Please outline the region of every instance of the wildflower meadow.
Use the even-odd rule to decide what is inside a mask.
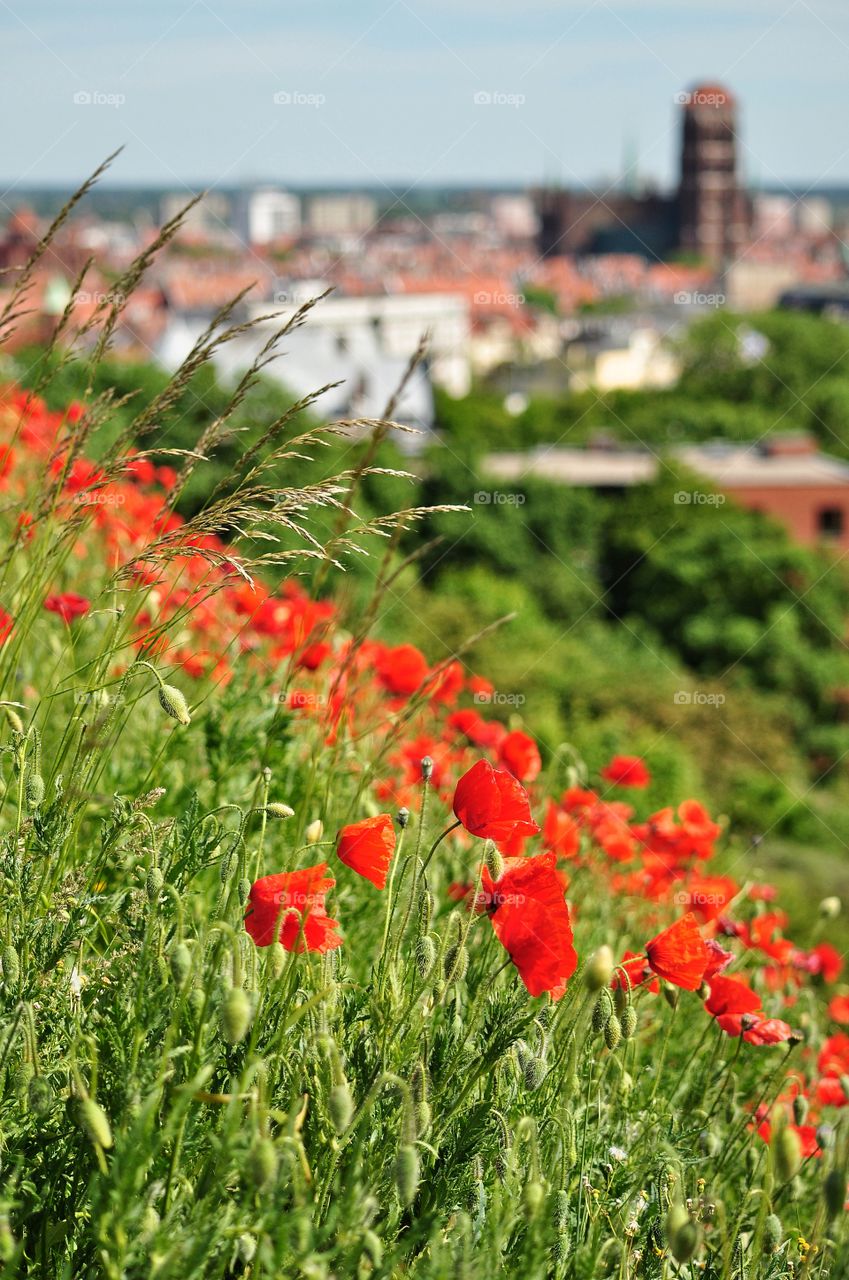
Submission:
[[[180,496],[230,434],[230,411],[211,419],[193,449],[148,448],[159,421],[192,374],[246,324],[226,308],[158,397],[132,403],[132,430],[109,431],[117,399],[104,391],[49,409],[49,386],[0,390],[0,572],[2,975],[0,982],[0,1257],[3,1277],[354,1280],[359,1277],[753,1280],[849,1275],[845,1203],[849,1157],[849,987],[830,930],[842,904],[826,898],[811,936],[795,936],[792,906],[730,844],[729,824],[688,793],[647,804],[652,762],[621,750],[593,777],[570,746],[537,742],[515,707],[485,701],[493,689],[462,647],[445,658],[381,639],[381,609],[403,562],[398,533],[415,529],[422,511],[358,517],[359,486],[379,462],[391,419],[301,426],[299,410],[271,422],[196,512],[181,515]],[[93,373],[108,350],[116,315],[150,260],[144,255],[80,333],[69,334],[70,308],[57,324],[56,351]],[[319,453],[328,439],[347,441],[349,467],[309,487],[287,488],[287,462]],[[348,561],[367,554],[375,564],[372,602],[352,612],[336,588]],[[265,349],[232,392],[234,413],[270,355]],[[9,333],[26,303],[26,270],[0,324]],[[308,306],[286,324],[310,323]]]

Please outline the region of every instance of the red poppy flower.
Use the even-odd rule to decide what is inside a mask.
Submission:
[[[390,693],[400,696],[411,696],[423,684],[428,674],[428,664],[421,652],[414,645],[406,644],[386,650],[377,656],[376,667],[378,677],[383,685]]]
[[[710,994],[705,1003],[705,1008],[714,1016],[752,1013],[758,1011],[761,1005],[760,997],[742,980],[717,974],[710,981]]]
[[[0,607],[0,646],[8,639],[14,625],[14,619],[4,610]]]
[[[611,983],[611,987],[616,988],[620,987],[625,990],[638,987],[648,982],[647,990],[653,993],[659,992],[659,983],[657,978],[652,978],[648,963],[645,955],[626,950]]]
[[[495,769],[488,761],[480,760],[462,776],[456,786],[453,802],[453,812],[470,834],[500,842],[510,839],[514,835],[535,835],[540,829],[531,816],[528,796],[521,784],[508,772]]]
[[[738,1038],[741,1034],[745,1042],[758,1046],[770,1045],[785,1042],[794,1036],[793,1029],[783,1020],[765,1017],[758,1013],[731,1013],[719,1015],[716,1019],[717,1024],[726,1034]]]
[[[843,969],[843,960],[839,952],[830,944],[825,941],[816,945],[808,954],[806,967],[810,972],[820,976],[826,984],[835,982]]]
[[[829,1003],[828,1008],[829,1015],[832,1020],[844,1024],[849,1023],[849,996],[843,995],[833,997]]]
[[[66,593],[47,596],[44,602],[44,608],[60,616],[65,623],[69,623],[75,619],[83,616],[90,610],[90,603],[88,599],[75,593]]]
[[[257,946],[269,946],[277,937],[287,951],[327,952],[342,945],[342,939],[336,932],[339,923],[328,916],[325,909],[325,895],[335,884],[335,879],[326,875],[328,864],[323,863],[307,868],[263,877],[254,883],[249,894],[249,906],[245,918],[245,927]]]
[[[600,772],[600,776],[609,782],[620,787],[645,788],[651,782],[651,776],[642,758],[636,756],[616,755],[610,761]]]
[[[714,976],[722,972],[730,964],[734,957],[732,952],[724,948],[714,939],[707,939],[705,944],[709,953],[709,961],[704,977],[709,981]]]
[[[541,769],[541,759],[537,745],[531,737],[520,730],[515,730],[503,737],[498,746],[499,763],[523,783],[533,781],[538,775]]]
[[[344,827],[338,835],[337,854],[343,863],[371,882],[379,889],[384,889],[392,856],[395,849],[396,839],[393,821],[389,814],[381,814]]]
[[[578,853],[580,846],[580,829],[574,819],[567,813],[555,805],[553,801],[550,800],[543,826],[543,840],[546,846],[562,857],[571,858]]]
[[[649,963],[654,972],[672,984],[687,990],[695,990],[700,986],[711,957],[699,930],[697,921],[693,913],[688,913],[647,944],[646,951]]]
[[[495,933],[509,955],[529,993],[534,996],[549,992],[555,1000],[562,995],[577,965],[570,918],[561,883],[556,871],[556,856],[550,852],[535,856],[505,860],[505,869],[495,883],[485,867],[482,874],[481,901],[490,916]]]

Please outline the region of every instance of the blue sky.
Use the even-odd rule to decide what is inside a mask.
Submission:
[[[5,122],[0,179],[20,185],[76,181],[116,145],[127,144],[113,180],[176,186],[201,182],[229,186],[258,179],[298,183],[416,184],[612,179],[620,169],[627,139],[637,146],[641,173],[667,183],[674,173],[677,144],[676,94],[699,79],[719,79],[742,99],[743,165],[748,177],[768,186],[785,181],[849,184],[849,3],[845,0],[567,0],[285,0],[149,0],[136,6],[114,0],[0,0],[5,70],[0,90]]]

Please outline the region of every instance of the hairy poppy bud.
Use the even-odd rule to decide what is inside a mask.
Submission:
[[[846,1202],[847,1179],[845,1170],[834,1168],[825,1177],[823,1191],[829,1222],[842,1211]]]
[[[403,830],[408,826],[410,815],[409,809],[405,806],[398,809],[396,816],[396,821],[399,828]]]
[[[11,943],[2,950],[2,966],[4,983],[11,990],[17,989],[20,978],[20,963],[17,949]]]
[[[189,726],[191,719],[187,702],[182,692],[174,686],[162,684],[159,690],[159,700],[162,707],[165,712],[183,726]]]
[[[249,1154],[248,1167],[251,1179],[258,1191],[275,1179],[278,1167],[278,1159],[276,1150],[272,1141],[267,1138],[259,1138],[254,1144]]]
[[[225,995],[221,1010],[221,1020],[222,1030],[225,1038],[232,1046],[240,1043],[246,1035],[250,1025],[252,1011],[249,998],[242,987],[232,987]]]
[[[781,1221],[779,1217],[774,1213],[767,1216],[764,1225],[763,1247],[766,1254],[772,1254],[776,1252],[782,1242],[783,1232]]]
[[[331,1088],[328,1098],[328,1110],[336,1132],[340,1135],[344,1133],[348,1127],[354,1110],[353,1100],[347,1083],[343,1081]]]
[[[469,959],[468,952],[464,945],[458,942],[452,945],[447,949],[444,960],[443,972],[446,984],[462,981],[468,969]]]
[[[87,1097],[78,1100],[77,1109],[77,1118],[81,1127],[93,1143],[105,1149],[111,1148],[113,1140],[110,1124],[105,1112],[92,1098]]]
[[[151,904],[155,904],[158,900],[164,884],[164,878],[161,870],[157,867],[152,867],[148,874],[146,881],[146,892],[148,900]]]
[[[773,1148],[776,1170],[780,1181],[786,1182],[792,1179],[798,1171],[801,1163],[801,1146],[797,1132],[791,1127],[784,1125],[773,1138]]]
[[[45,794],[45,786],[44,781],[40,773],[36,772],[32,772],[27,776],[26,787],[26,797],[27,805],[30,810],[38,809],[43,802]]]
[[[692,1259],[698,1248],[700,1237],[700,1229],[698,1223],[688,1216],[687,1221],[678,1226],[676,1230],[669,1235],[669,1248],[674,1259],[680,1263],[685,1263]]]
[[[545,1076],[545,1070],[542,1061],[536,1056],[529,1054],[525,1059],[522,1065],[522,1073],[525,1086],[529,1091],[535,1091],[541,1084]]]
[[[272,802],[267,804],[264,808],[265,813],[270,817],[280,819],[286,819],[294,816],[294,810],[287,804],[276,802]]]
[[[23,1101],[28,1095],[29,1085],[34,1075],[34,1068],[31,1062],[24,1060],[19,1063],[14,1073],[13,1078],[13,1088],[17,1097]]]
[[[604,988],[600,992],[594,1007],[592,1017],[592,1027],[595,1032],[601,1032],[605,1026],[609,1018],[614,1012],[612,999],[608,990]]]
[[[638,1019],[636,1010],[633,1004],[627,1004],[620,1016],[620,1021],[623,1038],[628,1039],[632,1038],[636,1031]]]
[[[6,705],[4,708],[7,719],[14,732],[23,735],[24,733],[24,727],[21,719],[17,712],[13,707]]]
[[[431,971],[436,959],[436,946],[432,937],[428,935],[418,939],[415,949],[415,963],[420,977],[423,981]]]
[[[679,992],[677,988],[665,982],[661,984],[661,990],[664,998],[669,1006],[673,1009],[677,1007],[679,996]]]
[[[568,1225],[569,1215],[569,1200],[568,1193],[561,1189],[554,1193],[552,1211],[552,1218],[555,1231],[561,1235],[566,1229]]]
[[[842,904],[840,898],[835,896],[830,896],[823,899],[819,905],[819,910],[821,915],[826,918],[833,919],[840,915],[842,908]]]
[[[620,1042],[622,1035],[622,1029],[618,1018],[614,1012],[608,1019],[604,1029],[604,1036],[607,1047],[611,1052],[615,1050]]]
[[[419,929],[423,935],[429,932],[435,906],[433,894],[428,889],[424,889],[419,897],[418,908]]]
[[[809,1106],[808,1100],[804,1095],[800,1094],[793,1099],[793,1113],[795,1123],[799,1126],[804,1124],[808,1114]]]
[[[545,1188],[538,1180],[531,1178],[525,1184],[522,1195],[522,1203],[525,1214],[528,1219],[535,1217],[541,1207],[545,1197]]]
[[[42,1116],[49,1112],[53,1101],[53,1092],[47,1080],[42,1076],[34,1076],[28,1087],[28,1107],[35,1115]]]
[[[605,944],[600,947],[589,959],[584,971],[584,984],[591,993],[608,987],[612,979],[614,971],[614,958],[611,948]]]
[[[487,870],[492,880],[497,882],[503,874],[504,870],[504,860],[496,845],[491,841],[487,841],[485,845],[485,850],[484,859]]]
[[[307,826],[304,833],[305,841],[310,844],[315,843],[321,840],[324,830],[323,823],[320,819],[316,819]]]
[[[251,881],[245,877],[239,879],[237,889],[240,905],[245,906],[251,889]]]
[[[429,756],[424,756],[421,761],[421,767],[422,777],[425,782],[429,781],[433,773],[434,763],[433,759]]]
[[[183,942],[177,942],[170,952],[170,968],[173,979],[178,988],[182,988],[188,977],[192,967],[192,958],[190,948]]]
[[[274,940],[268,948],[268,966],[274,978],[279,978],[284,968],[286,957],[286,951],[282,944],[279,940]]]
[[[420,1175],[420,1166],[418,1152],[414,1145],[406,1143],[399,1147],[396,1158],[394,1173],[396,1191],[401,1207],[407,1207],[413,1202],[418,1188]]]

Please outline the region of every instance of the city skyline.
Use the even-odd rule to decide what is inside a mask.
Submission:
[[[158,0],[141,11],[113,12],[99,0],[76,0],[59,14],[39,0],[24,8],[2,6],[0,22],[12,71],[4,87],[7,113],[17,121],[5,148],[1,179],[10,189],[74,184],[119,144],[126,148],[110,176],[114,184],[229,188],[255,182],[368,187],[494,185],[613,183],[634,160],[637,176],[665,185],[672,183],[679,142],[676,96],[702,79],[726,82],[741,103],[740,166],[744,183],[765,188],[787,185],[836,186],[849,183],[849,148],[840,140],[849,115],[843,87],[849,67],[849,13],[834,0],[795,0],[778,11],[766,0],[719,0],[684,12],[663,0],[647,8],[631,1],[483,5],[480,0],[364,3],[353,12],[338,0],[283,12],[263,1],[245,11],[232,0],[196,0],[180,8]]]

